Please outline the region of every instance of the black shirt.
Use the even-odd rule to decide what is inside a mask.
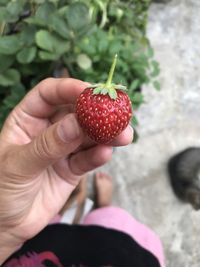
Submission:
[[[3,266],[8,267],[77,267],[155,267],[160,267],[159,263],[156,257],[148,251],[142,247],[127,234],[114,230],[97,226],[87,226],[59,224],[49,225],[36,236],[24,244],[23,247],[13,254],[6,262]]]

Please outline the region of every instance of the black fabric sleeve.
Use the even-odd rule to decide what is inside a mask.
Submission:
[[[157,258],[148,251],[140,246],[139,244],[126,234],[115,230],[97,226],[86,226],[74,225],[57,224],[48,226],[36,236],[32,239],[26,242],[21,249],[12,255],[3,266],[8,267],[44,267],[42,266],[51,267],[101,267],[105,266],[114,267],[160,267]]]

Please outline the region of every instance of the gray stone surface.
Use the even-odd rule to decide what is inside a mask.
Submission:
[[[112,162],[105,167],[115,178],[115,190],[114,203],[126,209],[139,220],[148,225],[161,237],[165,249],[167,267],[200,267],[200,212],[194,211],[190,205],[181,203],[174,195],[169,184],[166,172],[166,163],[170,155],[192,145],[200,146],[200,16],[200,0],[173,0],[163,4],[153,4],[150,10],[148,30],[148,34],[155,51],[156,58],[160,63],[162,71],[160,77],[162,89],[159,93],[148,87],[144,88],[146,102],[137,114],[140,122],[139,132],[140,138],[138,143],[125,148],[116,149]]]

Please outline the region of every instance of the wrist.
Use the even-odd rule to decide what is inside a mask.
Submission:
[[[9,233],[4,230],[2,231],[1,229],[0,234],[0,266],[4,263],[9,256],[10,256],[17,250],[22,246],[22,243],[13,235]]]
[[[0,266],[2,266],[2,265],[9,257],[10,256],[17,250],[17,248],[5,247],[4,246],[1,250],[0,255]]]

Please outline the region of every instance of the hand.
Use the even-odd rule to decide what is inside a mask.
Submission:
[[[49,222],[59,211],[79,182],[82,175],[87,172],[106,163],[111,159],[112,151],[112,146],[117,146],[129,144],[132,140],[133,134],[132,129],[129,125],[110,145],[97,145],[88,140],[80,128],[73,110],[75,102],[78,96],[84,89],[88,85],[81,81],[73,79],[57,79],[49,78],[40,83],[26,95],[24,99],[18,104],[8,117],[0,134],[0,234],[0,263],[16,249],[21,244],[35,235],[45,227]]]

